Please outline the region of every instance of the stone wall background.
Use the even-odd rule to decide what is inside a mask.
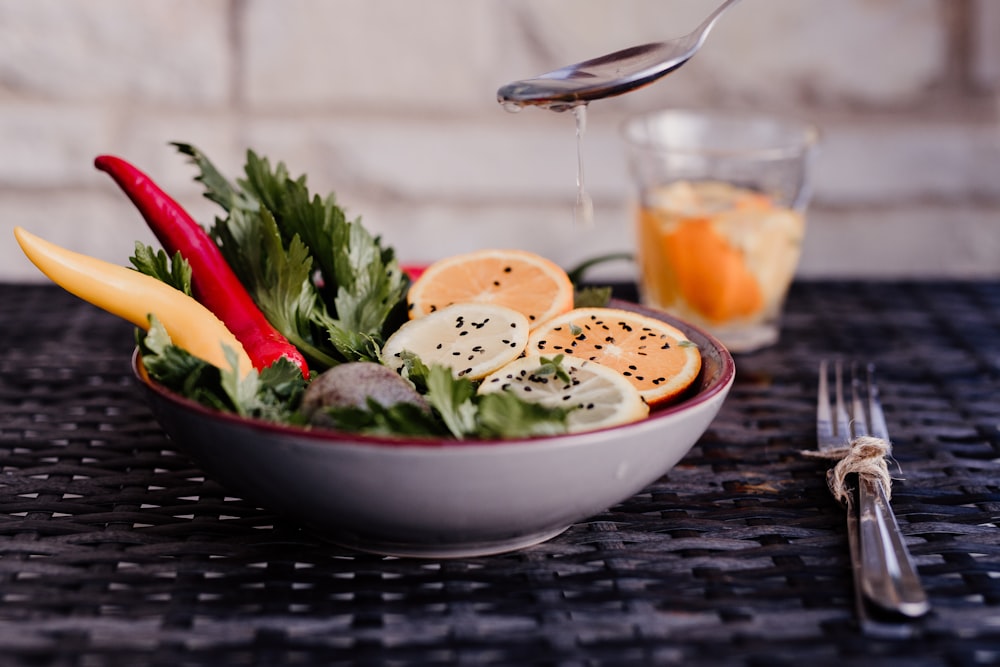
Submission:
[[[495,90],[503,83],[628,46],[685,34],[716,6],[716,0],[427,0],[0,0],[0,280],[42,280],[17,248],[10,231],[19,224],[59,244],[124,264],[136,240],[154,242],[129,202],[91,162],[100,153],[116,153],[140,166],[207,223],[216,212],[193,181],[194,170],[166,144],[178,139],[196,144],[234,176],[248,147],[307,175],[315,191],[335,190],[341,203],[397,248],[403,260],[420,262],[483,246],[524,247],[568,265],[602,252],[629,249],[628,186],[617,130],[630,113],[666,106],[774,111],[810,119],[824,132],[801,276],[902,276],[999,277],[1000,268],[1000,1],[987,0],[745,0],[724,17],[699,55],[681,70],[648,88],[591,106],[583,145],[587,184],[596,202],[596,225],[590,230],[573,226],[577,149],[572,115],[532,110],[509,115],[495,103]],[[607,265],[602,273],[628,276],[631,267]]]

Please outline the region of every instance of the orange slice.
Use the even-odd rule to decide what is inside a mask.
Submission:
[[[593,361],[616,370],[631,381],[650,406],[675,399],[693,383],[701,369],[701,356],[697,346],[686,337],[684,333],[660,320],[629,311],[611,308],[582,308],[572,310],[549,321],[531,333],[528,344],[528,352],[549,356],[564,354]]]
[[[689,218],[681,221],[674,231],[664,234],[662,238],[664,255],[675,273],[681,292],[693,308],[713,323],[721,323],[758,313],[764,305],[763,293],[756,277],[747,267],[743,251],[733,245],[715,229],[710,218]]]
[[[419,318],[456,303],[478,302],[504,306],[525,314],[532,328],[573,308],[574,288],[565,271],[551,260],[527,251],[502,249],[477,251],[445,258],[430,265],[411,286],[408,295],[409,315],[411,319]]]

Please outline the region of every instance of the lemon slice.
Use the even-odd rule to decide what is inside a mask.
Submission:
[[[543,371],[545,362],[540,355],[530,355],[516,360],[487,376],[480,385],[479,392],[483,393],[507,390],[515,391],[522,399],[552,407],[573,408],[567,418],[568,432],[579,432],[629,423],[645,418],[649,412],[649,408],[634,385],[617,371],[596,362],[569,356],[564,356],[559,365],[567,377],[559,377],[550,366]]]
[[[529,323],[526,316],[510,308],[494,304],[476,303],[463,303],[449,306],[403,324],[384,344],[381,359],[383,363],[400,371],[404,352],[415,354],[427,366],[438,364],[451,368],[455,376],[478,380],[520,356],[526,347],[529,334]]]

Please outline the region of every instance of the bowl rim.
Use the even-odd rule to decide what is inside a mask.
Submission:
[[[664,312],[621,299],[612,299],[606,307],[623,309],[656,318],[678,328],[690,337],[701,338],[716,351],[723,364],[717,378],[707,388],[666,406],[652,409],[648,417],[638,421],[581,432],[513,438],[468,439],[464,440],[437,438],[379,436],[326,428],[315,428],[274,422],[215,410],[171,391],[148,377],[141,365],[141,354],[137,346],[131,356],[131,367],[134,378],[147,390],[169,403],[207,419],[229,423],[236,426],[309,440],[331,446],[356,445],[370,445],[379,447],[432,449],[497,447],[507,445],[552,443],[568,440],[587,440],[584,436],[626,430],[641,430],[644,424],[662,420],[705,404],[728,389],[735,379],[735,361],[728,349],[715,337],[699,327]],[[704,365],[699,372],[699,379],[704,371]]]

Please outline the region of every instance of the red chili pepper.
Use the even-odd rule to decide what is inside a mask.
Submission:
[[[298,366],[307,378],[309,373],[305,357],[264,316],[224,258],[219,248],[207,233],[178,203],[164,192],[145,174],[129,163],[115,156],[101,155],[94,160],[96,168],[109,174],[136,206],[168,254],[172,256],[179,251],[191,266],[193,295],[218,317],[243,345],[257,370],[269,366],[281,357],[286,357]]]

